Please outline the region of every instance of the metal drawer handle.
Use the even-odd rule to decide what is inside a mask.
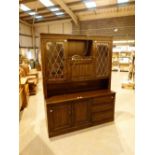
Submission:
[[[50,110],[51,114],[53,111],[54,110]]]
[[[111,98],[113,99],[115,97],[112,96]]]

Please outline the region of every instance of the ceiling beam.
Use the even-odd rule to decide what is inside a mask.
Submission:
[[[38,13],[37,15],[45,16],[45,17],[49,15],[52,17],[56,16],[58,15],[56,15],[51,12],[45,12],[43,13]],[[20,18],[24,20],[31,18],[33,18],[33,16],[29,15],[25,15],[27,16],[21,16]]]
[[[43,20],[37,21],[36,20],[34,24],[47,22],[58,21],[62,20],[71,19],[69,16],[67,16],[63,18],[58,18],[60,19],[56,18],[48,18]]]
[[[63,1],[64,0],[53,0],[53,2],[57,3],[61,8],[65,10],[65,11],[72,19],[76,25],[79,25],[79,22],[77,17],[73,12]]]
[[[59,5],[50,6],[50,7],[42,7],[37,9],[39,11],[44,11],[48,9],[55,8],[55,7],[59,7]],[[76,1],[76,2],[68,2],[68,3],[66,3],[68,6],[76,5],[82,3],[82,1]],[[24,3],[28,3],[29,1],[26,0],[23,0]],[[20,15],[26,13],[26,11],[25,12],[24,11],[23,12],[20,12]],[[35,11],[35,9],[33,9],[31,11],[27,11],[27,14],[28,12]],[[37,1],[37,0],[32,0],[32,1]],[[61,7],[60,10],[61,10]],[[30,0],[31,1],[31,0]]]
[[[19,3],[20,4],[24,4],[37,1],[39,0],[20,0]],[[71,2],[65,3],[71,5],[76,5],[82,3],[82,1],[80,0],[78,1]]]
[[[57,20],[61,19],[70,18],[70,16],[66,15],[61,17],[56,16],[50,17],[43,17],[45,18],[38,20],[40,19],[35,19],[35,23],[48,20],[48,21],[51,20]],[[30,22],[34,20],[31,19],[27,19],[26,21]]]
[[[57,5],[53,6],[47,7],[42,7],[37,9],[38,13],[40,11],[43,11],[51,9],[56,7],[60,7]],[[29,11],[24,11],[20,12],[20,15],[34,11],[35,11],[37,10],[33,9]]]
[[[19,4],[23,4],[32,2],[39,1],[37,0],[20,0],[19,3]]]
[[[133,5],[131,5],[127,7],[120,7],[119,9],[115,8],[112,10],[108,10],[108,9],[96,14],[80,15],[80,21],[86,21],[91,20],[104,19],[108,18],[119,17],[128,16],[135,15],[135,6]]]
[[[115,4],[100,6],[96,7],[95,9],[104,9],[112,7],[119,7],[126,6],[134,4],[135,6],[135,1],[133,1],[129,2],[120,4]],[[38,8],[37,11],[39,14],[42,10],[43,11],[53,8],[58,7],[58,5],[54,5],[56,6],[46,7]],[[75,13],[82,12],[90,10],[94,10],[94,9],[90,9],[84,8],[85,9],[81,9],[71,10]],[[33,9],[30,11],[20,12],[20,15],[34,11],[36,10],[34,9]],[[69,2],[70,3],[65,3],[70,6],[76,3],[78,2]],[[79,2],[77,3],[81,3],[81,1],[77,1]],[[60,8],[60,11],[64,10]],[[24,15],[23,17],[25,17]]]
[[[27,22],[22,20],[23,19],[19,19],[19,22],[31,27],[33,26],[31,24]]]
[[[107,5],[96,7],[96,9],[100,9],[112,7],[116,6],[119,7],[132,4],[135,4],[135,1],[129,1],[129,2],[118,4],[117,3],[115,4]],[[37,9],[38,13],[40,11],[45,11],[45,10],[57,7],[59,7],[59,5],[55,5],[55,6],[46,7],[42,7]],[[69,6],[76,5],[82,3],[82,1],[77,1],[75,2],[71,2],[65,3]],[[91,10],[92,9],[83,8],[85,9],[79,9],[73,10],[71,11],[78,12],[79,12]],[[35,9],[30,10],[32,11],[29,11],[25,12],[27,11],[20,12],[20,15],[26,13],[33,11],[35,11]],[[22,0],[26,2],[24,3],[30,2],[26,0]],[[38,1],[36,0],[31,0],[34,1]]]
[[[135,1],[130,1],[132,2],[128,2],[119,4],[116,4],[118,3],[109,5],[99,6],[98,7],[91,9],[86,9],[88,8],[81,9],[73,10],[75,14],[76,13],[83,12],[91,10],[104,9],[115,7],[122,7],[131,5],[135,5]]]
[[[95,10],[98,9],[106,9],[115,7],[122,8],[120,7],[135,5],[135,1],[131,1],[131,2],[119,4],[115,4],[109,5],[99,6],[95,8]],[[50,15],[51,13],[52,17],[55,17],[54,13],[52,16],[52,12],[49,12],[49,10],[47,9],[52,8],[56,6],[51,6],[53,7],[49,7],[45,8],[47,7],[42,8],[38,8],[37,12],[38,12],[39,15],[44,15],[42,16]],[[82,9],[73,10],[71,11],[75,16],[75,12],[76,13],[84,12],[89,10],[93,10],[94,9],[89,9],[86,8]],[[26,15],[22,17],[23,16],[19,17],[23,20],[29,19],[32,18],[30,15]],[[65,4],[68,4],[69,6],[75,4],[80,3],[83,1],[78,1],[76,2],[70,2]],[[44,12],[42,13],[40,12],[45,10],[47,10],[48,12]],[[64,8],[60,8],[61,11],[65,9]],[[19,13],[22,14],[27,12],[21,12],[23,13]],[[56,1],[60,1],[61,0],[56,0]],[[55,5],[57,6],[61,5],[59,4],[60,5]],[[75,17],[76,19],[75,20],[78,18],[76,17]],[[28,0],[23,0],[26,1]],[[68,14],[71,16],[69,13]],[[71,18],[73,19],[72,16]],[[61,1],[62,4],[62,0]],[[33,11],[32,9],[31,11]]]

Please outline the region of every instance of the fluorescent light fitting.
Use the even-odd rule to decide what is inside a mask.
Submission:
[[[124,3],[129,2],[129,0],[117,0],[117,3]]]
[[[23,4],[20,4],[20,9],[24,11],[30,11],[30,7],[29,9],[26,5]]]
[[[53,12],[61,10],[58,8],[51,8],[50,10]]]
[[[30,12],[27,14],[34,15],[37,13],[35,12]]]
[[[57,12],[55,13],[57,16],[65,14],[62,12]]]
[[[119,43],[135,43],[135,40],[120,40],[118,41],[114,41],[112,42],[116,44]]]
[[[88,0],[84,1],[84,2],[87,8],[95,8],[96,7],[96,3],[93,1]]]
[[[36,19],[40,19],[44,17],[37,15],[39,16],[35,16]]]
[[[39,0],[43,5],[47,7],[52,6],[54,6],[54,4],[49,0]]]

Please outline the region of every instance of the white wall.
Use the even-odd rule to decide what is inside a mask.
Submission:
[[[32,31],[31,26],[26,25],[20,22],[19,25],[19,34],[20,32],[19,38],[20,46],[23,47],[32,47]]]
[[[67,34],[72,34],[72,24],[70,20],[62,20],[64,21],[59,21],[51,22],[41,23],[35,24],[35,41],[36,47],[39,47],[40,49],[40,33],[50,33]],[[31,26],[21,23],[19,25],[19,29],[20,37],[19,35],[20,46],[23,47],[28,47],[20,50],[20,54],[24,55],[24,56],[28,57],[29,54],[31,54],[31,56],[34,60],[35,58],[35,52],[33,51],[35,50],[28,48],[33,46],[32,43],[32,30]],[[38,50],[39,60],[40,62],[40,50]]]
[[[72,34],[72,24],[70,20],[64,20],[62,21],[49,22],[47,23],[35,24],[35,30],[36,42],[36,46],[39,47],[40,47],[40,33],[50,33],[65,34]]]

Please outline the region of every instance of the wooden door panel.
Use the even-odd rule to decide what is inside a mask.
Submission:
[[[67,128],[71,126],[71,105],[70,103],[66,104],[62,103],[62,104],[54,106],[50,106],[48,109],[49,118],[48,122],[49,120],[49,126],[50,130],[59,130]]]
[[[73,106],[74,107],[73,110],[73,115],[74,123],[75,125],[79,125],[88,124],[90,121],[90,100],[83,100],[79,101],[76,101]]]

